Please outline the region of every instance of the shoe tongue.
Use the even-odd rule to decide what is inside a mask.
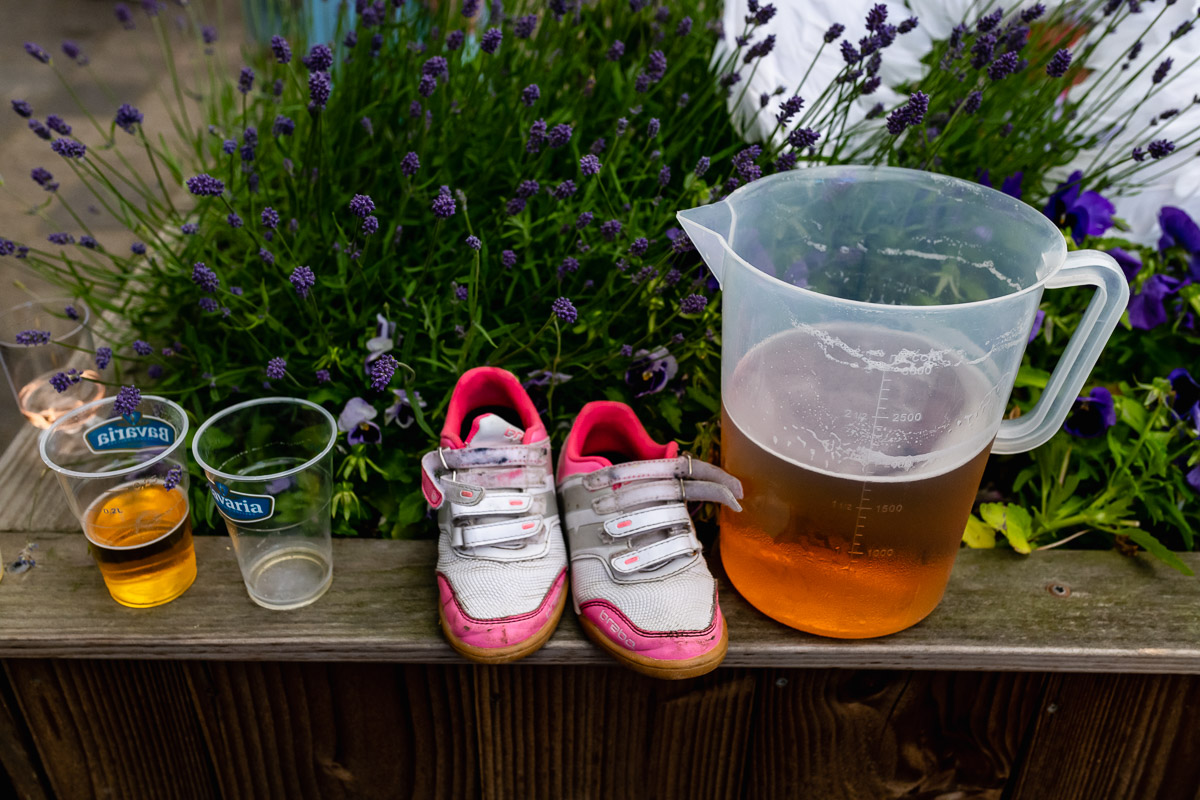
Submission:
[[[486,413],[477,417],[473,422],[465,441],[467,447],[493,447],[518,444],[522,441],[525,431],[493,413]]]

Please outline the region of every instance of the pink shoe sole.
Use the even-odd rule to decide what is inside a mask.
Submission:
[[[461,655],[474,662],[486,664],[501,664],[516,661],[529,655],[543,646],[556,629],[564,609],[567,593],[565,568],[539,608],[522,618],[509,620],[475,620],[463,614],[442,576],[437,576],[440,594],[439,615],[440,624],[451,647]],[[471,640],[477,642],[506,641],[514,632],[523,637],[514,644],[472,644]]]
[[[728,630],[723,616],[718,605],[715,619],[711,628],[688,639],[693,640],[680,643],[682,650],[705,650],[698,655],[684,658],[656,658],[640,655],[615,641],[593,621],[585,608],[579,619],[582,628],[589,637],[625,666],[639,673],[662,679],[682,679],[700,676],[710,672],[720,665],[726,656],[728,645]],[[665,642],[662,651],[671,651],[671,647]]]

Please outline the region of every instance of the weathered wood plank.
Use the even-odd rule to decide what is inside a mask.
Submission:
[[[288,612],[265,611],[248,600],[227,537],[197,537],[199,578],[183,597],[168,605],[148,610],[127,609],[110,600],[81,534],[0,534],[0,549],[14,553],[28,538],[39,543],[37,568],[0,580],[0,606],[7,620],[0,632],[0,658],[30,657],[462,663],[444,642],[437,624],[433,542],[342,540],[334,543],[335,578],[330,592],[312,607]],[[851,642],[828,640],[791,630],[761,615],[726,585],[720,594],[731,632],[727,666],[772,666],[1092,672],[1200,673],[1200,583],[1145,559],[1130,560],[1111,552],[1054,551],[1027,557],[993,551],[963,551],[942,604],[925,622],[888,638]],[[585,638],[570,611],[549,643],[525,664],[610,664],[610,660]],[[1046,590],[1052,583],[1072,586],[1068,597]],[[1184,560],[1200,570],[1200,554],[1183,554]]]
[[[56,797],[69,798],[153,797],[158,798],[216,798],[217,786],[183,677],[182,664],[161,662],[17,660],[4,665]]]
[[[778,799],[819,797],[828,800],[854,800],[858,798],[947,797],[976,800],[999,800],[1011,775],[1039,703],[1044,675],[1012,673],[1003,674],[814,670],[769,670],[761,672],[752,738],[748,750],[744,796]]]
[[[27,424],[20,427],[9,446],[0,448],[0,532],[46,531],[64,532],[80,530],[77,521],[64,501],[62,490],[52,472],[45,467],[37,452],[37,439],[40,431]]]
[[[1051,675],[1026,757],[1015,780],[1011,800],[1031,800],[1051,797],[1061,800],[1092,800],[1096,798],[1181,799],[1194,800],[1200,797],[1200,699],[1200,679],[1195,676]]]
[[[42,800],[51,796],[40,768],[40,759],[11,692],[6,675],[0,669],[0,797],[11,797],[23,800]]]
[[[217,663],[187,664],[192,693],[224,798],[287,798],[469,798],[479,795],[474,777],[477,758],[472,708],[463,714],[463,695],[471,691],[472,677],[469,667],[449,666],[429,668],[366,664]]]

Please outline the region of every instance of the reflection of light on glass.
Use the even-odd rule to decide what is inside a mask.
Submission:
[[[101,384],[91,382],[99,379],[98,373],[93,370],[84,370],[82,374],[83,380],[59,394],[48,381],[59,370],[53,370],[30,381],[18,389],[17,396],[19,410],[34,426],[40,429],[47,428],[65,414],[88,403],[103,398],[106,388]]]

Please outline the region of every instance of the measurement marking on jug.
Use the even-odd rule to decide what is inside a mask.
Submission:
[[[849,553],[851,561],[866,554],[861,548],[863,532],[867,522],[867,512],[871,506],[868,500],[870,493],[870,483],[863,481],[857,512],[856,525]],[[881,377],[880,387],[874,417],[874,422],[868,450],[874,452],[881,427],[880,420],[887,420],[888,416],[885,410],[889,379],[885,373]],[[872,550],[871,555],[882,555],[884,551]]]

